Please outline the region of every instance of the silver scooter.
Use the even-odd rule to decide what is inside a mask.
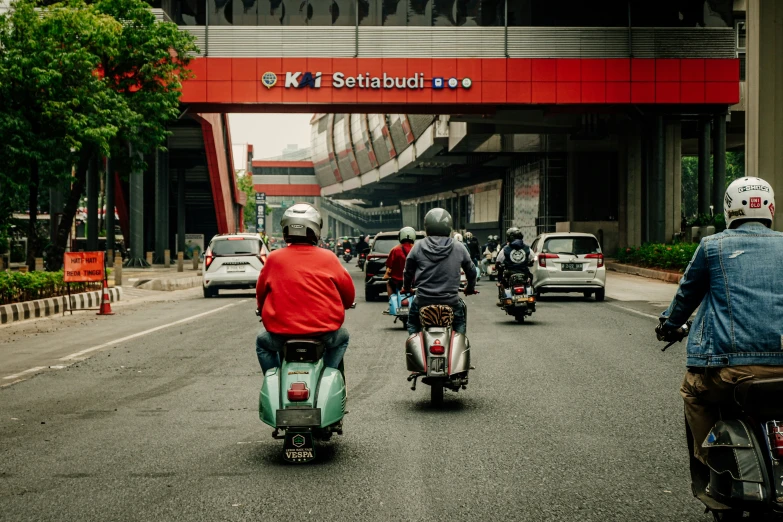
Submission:
[[[405,345],[407,369],[411,373],[407,380],[413,382],[411,390],[416,390],[417,379],[421,377],[423,383],[429,385],[431,390],[431,401],[434,406],[443,404],[444,390],[447,388],[455,392],[466,388],[468,381],[468,373],[470,369],[470,343],[466,336],[452,330],[453,310],[448,305],[430,305],[420,308],[420,316],[422,331],[409,337]]]

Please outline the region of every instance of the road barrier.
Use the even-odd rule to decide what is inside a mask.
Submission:
[[[0,324],[7,324],[28,319],[44,317],[62,313],[66,308],[76,310],[94,309],[100,304],[102,297],[102,291],[95,291],[70,295],[70,308],[68,304],[69,296],[63,296],[0,306]],[[117,287],[108,289],[109,301],[116,302],[122,299],[122,288]]]

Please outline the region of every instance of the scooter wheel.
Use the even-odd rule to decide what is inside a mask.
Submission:
[[[519,314],[520,315],[516,315],[515,318],[516,322],[520,323],[520,324],[524,323],[525,319],[525,315]]]
[[[430,387],[431,389],[431,401],[432,405],[436,406],[440,406],[443,404],[444,394],[444,387],[438,384],[435,384]]]

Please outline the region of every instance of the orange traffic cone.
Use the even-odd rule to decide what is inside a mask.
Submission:
[[[103,285],[103,293],[99,311],[96,315],[114,315],[110,305],[110,300],[108,288],[106,280],[104,278]]]

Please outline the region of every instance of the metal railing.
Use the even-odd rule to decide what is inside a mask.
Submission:
[[[399,57],[441,58],[462,57],[493,58],[556,58],[563,57],[586,58],[734,58],[736,54],[734,28],[631,28],[617,28],[525,27],[419,27],[243,26],[179,26],[183,30],[193,33],[204,56],[219,57]]]
[[[366,231],[384,229],[399,229],[402,225],[402,215],[399,206],[388,207],[388,212],[379,213],[376,208],[370,213],[358,209],[347,207],[328,198],[322,198],[321,205],[326,211],[334,215],[350,221],[359,226],[361,230]]]

